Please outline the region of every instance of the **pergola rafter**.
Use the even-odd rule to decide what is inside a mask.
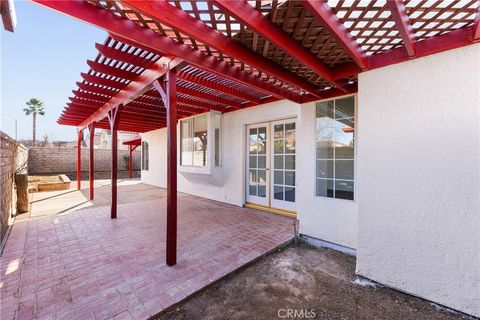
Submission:
[[[409,20],[403,0],[389,0],[386,2],[397,28],[403,40],[404,45],[409,57],[414,57],[415,55],[416,41],[412,26]]]

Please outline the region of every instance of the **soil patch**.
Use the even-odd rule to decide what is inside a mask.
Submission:
[[[449,319],[475,319],[459,313],[454,312],[422,299],[360,279],[355,274],[355,258],[333,250],[314,247],[304,243],[298,246],[290,246],[264,257],[251,265],[219,281],[156,318],[160,320],[175,319],[283,319],[288,309],[296,309],[298,313],[314,310],[315,316],[309,319],[434,319],[438,320]]]

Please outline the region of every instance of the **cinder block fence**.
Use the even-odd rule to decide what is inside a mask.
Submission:
[[[73,173],[77,171],[77,148],[65,148],[51,147],[49,148],[29,148],[28,165],[29,174],[69,173]],[[105,149],[94,149],[95,165],[95,171],[110,171],[111,165],[111,150]],[[118,150],[118,170],[128,170],[127,164],[123,157],[129,155],[129,150]],[[81,171],[89,171],[89,152],[88,148],[82,148],[81,161]],[[141,153],[138,149],[133,152],[133,170],[140,170],[141,162]]]

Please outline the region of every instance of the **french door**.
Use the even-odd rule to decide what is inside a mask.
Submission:
[[[247,127],[247,133],[248,137],[247,141],[246,178],[246,202],[283,210],[295,211],[296,183],[296,179],[295,175],[296,169],[296,121],[293,119],[251,125]]]

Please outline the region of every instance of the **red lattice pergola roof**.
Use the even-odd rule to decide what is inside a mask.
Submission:
[[[454,48],[480,41],[480,5],[478,0],[338,0],[238,1],[220,0],[198,1],[137,1],[133,0],[111,1],[55,1],[33,0],[41,4],[104,29],[110,34],[103,44],[95,45],[99,52],[96,58],[87,62],[90,70],[81,74],[82,78],[59,119],[58,123],[83,128],[94,121],[99,128],[110,128],[106,118],[107,111],[123,105],[118,129],[142,132],[164,127],[166,118],[165,109],[156,90],[152,90],[151,83],[173,67],[177,68],[177,110],[180,118],[212,110],[228,112],[282,99],[287,99],[299,103],[355,92],[358,73],[363,71]]]

